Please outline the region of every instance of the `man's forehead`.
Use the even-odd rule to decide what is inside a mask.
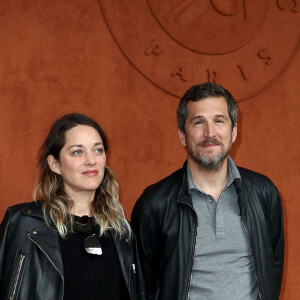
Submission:
[[[219,110],[225,113],[225,111],[228,115],[228,106],[226,101],[224,97],[210,97],[195,101],[189,101],[187,105],[187,107],[188,111],[201,110],[206,111]]]
[[[226,99],[222,96],[209,96],[207,97],[194,100],[192,99],[188,101],[188,105],[190,103],[195,103],[211,101],[219,102],[222,101],[220,102],[224,101],[227,105]]]

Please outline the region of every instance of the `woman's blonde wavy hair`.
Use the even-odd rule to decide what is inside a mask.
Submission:
[[[39,171],[33,193],[34,199],[40,199],[45,220],[50,227],[51,220],[53,222],[61,237],[65,237],[68,231],[73,231],[74,220],[70,212],[74,204],[72,200],[64,190],[64,183],[61,175],[54,173],[49,167],[47,160],[48,155],[53,155],[55,159],[59,161],[59,154],[65,143],[65,135],[66,131],[79,125],[86,125],[95,128],[101,137],[105,151],[106,153],[108,148],[106,137],[100,126],[93,119],[81,114],[68,114],[57,120],[53,125],[39,152]],[[96,223],[100,225],[100,235],[106,234],[109,229],[113,229],[121,236],[131,237],[131,231],[130,226],[126,218],[122,207],[119,201],[119,185],[113,173],[110,168],[106,166],[103,180],[95,193],[95,197],[91,207],[92,213],[95,218]]]

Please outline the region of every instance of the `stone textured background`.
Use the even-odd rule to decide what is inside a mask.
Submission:
[[[7,207],[17,203],[32,201],[31,194],[37,168],[36,156],[38,149],[54,120],[66,113],[75,112],[84,113],[96,119],[105,130],[109,140],[109,164],[116,174],[121,186],[121,199],[129,219],[134,203],[145,187],[181,167],[185,159],[185,152],[178,141],[175,112],[178,104],[178,99],[154,85],[138,72],[124,56],[114,41],[106,25],[96,0],[73,0],[57,1],[16,0],[0,2],[0,135],[1,139],[0,156],[0,218],[2,218]],[[266,90],[254,97],[238,104],[240,115],[238,126],[238,137],[231,154],[237,164],[268,175],[277,186],[283,199],[286,242],[286,254],[282,300],[292,300],[300,298],[300,239],[299,228],[300,224],[299,181],[299,132],[300,56],[299,47],[287,69]]]

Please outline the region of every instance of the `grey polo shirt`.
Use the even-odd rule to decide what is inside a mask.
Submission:
[[[241,180],[239,172],[232,159],[228,156],[228,179],[226,187],[223,189],[217,203],[213,197],[197,189],[193,182],[189,167],[188,167],[188,183],[193,205],[198,217],[198,228],[190,291],[190,300],[197,300],[201,299],[214,300],[258,300],[258,290],[255,275],[255,269],[253,259],[247,234],[240,218],[239,207],[237,201],[238,197],[234,182],[236,180]]]

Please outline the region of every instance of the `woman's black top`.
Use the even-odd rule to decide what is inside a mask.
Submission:
[[[64,300],[125,300],[130,299],[119,262],[112,238],[110,234],[99,237],[99,230],[94,224],[94,218],[85,216],[84,222],[89,226],[80,226],[81,222],[81,218],[74,216],[76,226],[73,233],[68,233],[65,239],[60,238],[60,242],[62,253],[62,258],[64,269]],[[93,234],[95,234],[102,248],[102,255],[90,254],[86,252],[84,245],[84,240]]]

